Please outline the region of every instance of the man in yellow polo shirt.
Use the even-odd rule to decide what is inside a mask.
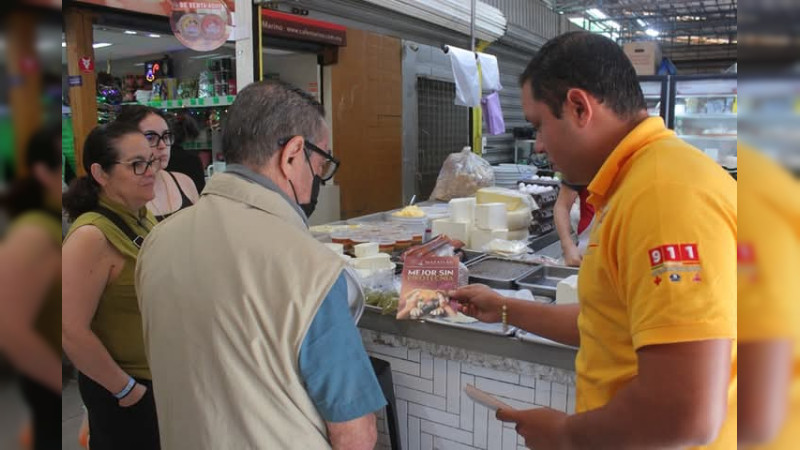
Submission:
[[[537,148],[547,154],[568,183],[587,186],[597,215],[579,274],[579,305],[543,305],[501,297],[483,286],[468,286],[452,294],[465,305],[466,312],[484,321],[499,321],[503,304],[507,307],[509,323],[542,336],[579,347],[576,363],[576,414],[571,416],[546,408],[523,411],[499,410],[497,418],[516,423],[528,446],[538,449],[565,449],[736,448],[736,276],[737,201],[735,181],[709,157],[676,137],[659,118],[648,118],[643,95],[631,63],[616,43],[595,33],[566,33],[548,42],[532,60],[521,77],[523,110],[537,131]]]
[[[738,431],[739,448],[753,448],[775,450],[795,450],[800,442],[800,328],[800,183],[768,157],[746,146],[739,146],[739,163],[739,238],[737,255],[738,263],[738,388],[739,392]]]

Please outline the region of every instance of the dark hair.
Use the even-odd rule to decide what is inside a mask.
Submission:
[[[303,91],[284,82],[270,80],[250,84],[237,95],[236,99],[229,109],[223,130],[223,151],[227,162],[263,166],[279,149],[278,141],[286,137],[301,136],[308,138],[317,138],[321,134],[325,112],[324,108],[314,97]]]
[[[141,122],[149,115],[154,114],[167,121],[167,117],[161,110],[143,105],[127,105],[122,107],[120,112],[114,121],[130,123],[135,125],[138,127]]]
[[[136,125],[129,122],[119,122],[115,121],[95,128],[90,132],[83,146],[83,153],[82,164],[87,175],[77,178],[72,182],[68,191],[62,197],[63,206],[72,221],[76,220],[80,215],[93,210],[98,204],[101,187],[91,173],[92,164],[99,164],[107,173],[114,166],[119,158],[119,150],[116,143],[123,137],[130,134],[142,134]]]
[[[186,141],[196,139],[200,132],[200,128],[197,121],[187,112],[183,112],[175,115],[170,121],[169,126],[174,136],[174,141],[173,146],[177,146],[181,145]]]
[[[566,33],[549,40],[532,59],[520,77],[520,86],[530,82],[533,94],[536,99],[547,104],[555,117],[561,118],[563,104],[569,89],[576,88],[585,90],[616,113],[621,118],[632,118],[642,110],[646,109],[646,103],[633,65],[620,47],[613,41],[601,35],[581,31]]]
[[[51,123],[38,130],[30,139],[27,146],[25,158],[25,166],[28,171],[28,175],[12,184],[8,192],[0,201],[6,208],[11,218],[16,217],[28,211],[45,209],[45,189],[30,171],[37,165],[42,164],[51,171],[60,170],[62,158],[60,154],[61,126],[57,123]]]

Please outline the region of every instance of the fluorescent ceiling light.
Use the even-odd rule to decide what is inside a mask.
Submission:
[[[95,43],[92,45],[94,49],[104,48],[113,45],[112,43],[102,42],[100,43]]]
[[[648,27],[648,24],[644,21],[641,19],[637,19],[637,22],[640,26],[645,28]]]
[[[161,36],[161,35],[153,33],[148,34],[149,37],[154,38],[160,38]]]
[[[126,30],[125,29],[124,34],[131,35],[136,35],[139,33],[136,31],[130,30]]]
[[[586,11],[587,15],[588,14],[596,19],[605,19],[609,17],[603,12],[596,8],[591,8]]]
[[[61,47],[64,48],[66,47],[66,42],[63,42],[62,40]]]
[[[572,23],[582,28],[583,28],[585,24],[585,20],[584,18],[576,17],[572,17],[568,20]]]
[[[621,27],[619,23],[615,21],[611,20],[604,22],[607,26],[616,30],[619,30]]]
[[[649,28],[644,33],[651,37],[655,37],[659,36],[659,32],[656,30]]]

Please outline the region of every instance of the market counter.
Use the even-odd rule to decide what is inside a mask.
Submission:
[[[396,320],[394,315],[386,315],[367,309],[359,322],[359,328],[406,338],[436,346],[448,346],[502,358],[507,358],[566,370],[573,371],[577,349],[549,341],[543,339],[539,342],[524,341],[515,337],[495,335],[472,330],[443,326],[439,324],[408,320]]]
[[[495,448],[503,450],[524,448],[524,442],[516,433],[512,425],[496,421],[493,412],[471,400],[462,390],[469,383],[516,408],[525,409],[545,406],[569,413],[574,413],[575,397],[574,363],[577,349],[548,341],[532,342],[513,337],[496,335],[417,321],[397,321],[394,316],[366,310],[359,323],[364,344],[369,355],[391,363],[400,439],[403,449],[437,448],[442,449],[482,449]],[[384,414],[379,413],[379,448],[389,448],[389,436]]]

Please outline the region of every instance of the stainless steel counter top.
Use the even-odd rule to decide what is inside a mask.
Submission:
[[[577,349],[553,343],[523,341],[517,338],[493,335],[475,331],[410,320],[398,321],[391,315],[383,315],[371,310],[366,310],[358,325],[361,328],[379,332],[392,334],[438,345],[462,348],[470,351],[514,359],[571,371],[575,371],[575,360]]]

